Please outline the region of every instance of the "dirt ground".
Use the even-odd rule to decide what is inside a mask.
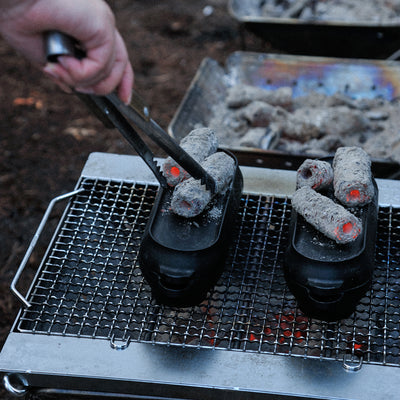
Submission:
[[[96,151],[129,154],[135,154],[123,137],[116,131],[105,129],[73,95],[64,94],[0,39],[0,252],[0,347],[4,342],[20,306],[16,298],[10,294],[9,286],[47,207],[50,200],[58,195],[72,191],[89,154]],[[269,51],[268,45],[250,34],[241,35],[236,21],[228,15],[226,0],[166,0],[162,1],[116,0],[110,3],[116,14],[118,26],[126,41],[135,72],[136,88],[150,107],[153,118],[163,127],[167,127],[204,57],[211,57],[222,63],[234,50]],[[25,290],[33,276],[59,214],[55,213],[50,219],[46,232],[37,249],[31,257],[22,278],[21,291]],[[0,399],[13,399],[1,388]]]

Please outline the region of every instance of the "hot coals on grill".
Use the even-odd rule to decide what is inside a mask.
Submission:
[[[213,194],[198,180],[191,177],[178,165],[167,159],[164,165],[164,171],[171,186],[167,188],[160,188],[142,240],[139,256],[140,267],[156,298],[160,303],[178,306],[198,305],[206,296],[207,292],[215,283],[224,268],[226,255],[232,240],[243,184],[243,180],[236,158],[228,151],[217,151],[215,135],[210,129],[198,129],[191,132],[182,144],[190,155],[194,155],[203,168],[211,175],[217,186]]]
[[[180,141],[181,148],[187,152],[196,162],[201,163],[210,155],[216,152],[218,147],[218,140],[213,130],[206,128],[200,128],[192,131]],[[163,164],[163,173],[166,178],[169,185],[174,186],[187,179],[190,177],[187,171],[182,168],[172,157],[168,157]]]
[[[290,227],[290,241],[285,260],[285,277],[289,287],[298,300],[300,307],[307,315],[326,320],[336,320],[346,317],[352,313],[357,303],[369,287],[372,278],[377,218],[377,187],[371,174],[369,157],[362,149],[355,147],[338,148],[333,161],[333,180],[329,167],[319,161],[307,160],[298,170],[297,189],[292,198],[292,215]],[[333,182],[331,185],[321,186],[319,182]]]
[[[173,212],[178,215],[188,218],[194,217],[202,213],[206,208],[212,199],[213,195],[200,181],[193,178],[189,178],[177,186],[174,191],[171,202],[171,207]],[[235,174],[236,165],[234,160],[231,156],[224,152],[218,152],[207,157],[201,165],[214,179],[216,183],[216,194],[223,194],[229,186]]]

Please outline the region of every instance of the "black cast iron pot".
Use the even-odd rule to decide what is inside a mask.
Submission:
[[[170,202],[173,189],[161,187],[156,198],[142,241],[139,254],[140,267],[145,278],[151,287],[153,295],[159,303],[181,307],[199,304],[206,296],[208,291],[213,287],[220,276],[225,265],[225,261],[235,230],[235,220],[238,213],[243,183],[242,175],[235,157],[227,151],[223,150],[232,156],[236,163],[236,172],[229,188],[225,193],[216,196],[206,210],[195,218],[185,218],[174,214],[170,209]]]
[[[352,314],[360,300],[364,296],[371,284],[374,267],[375,243],[377,224],[378,202],[378,188],[374,180],[375,195],[370,203],[362,207],[352,210],[362,221],[363,230],[360,236],[353,242],[346,244],[339,244],[323,235],[308,223],[296,211],[292,209],[289,234],[289,242],[284,261],[284,276],[290,290],[295,297],[301,310],[308,316],[327,321],[334,321],[348,317]],[[324,194],[334,198],[332,191]]]

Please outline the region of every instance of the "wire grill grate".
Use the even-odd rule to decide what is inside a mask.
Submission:
[[[150,288],[144,280],[136,260],[142,235],[157,192],[158,186],[97,179],[83,179],[81,184],[86,190],[76,196],[70,203],[29,294],[30,308],[22,311],[16,326],[17,331],[28,333],[85,337],[111,340],[115,343],[125,343],[129,340],[162,344],[215,348],[336,360],[342,361],[345,354],[357,358],[362,357],[364,363],[400,366],[400,264],[400,208],[380,207],[379,214],[375,275],[371,289],[362,300],[351,318],[334,323],[329,323],[309,318],[298,309],[294,298],[286,287],[282,266],[283,255],[286,247],[291,206],[287,199],[246,194],[242,195],[237,234],[226,263],[225,271],[207,298],[199,306],[181,309],[161,306],[152,300]]]

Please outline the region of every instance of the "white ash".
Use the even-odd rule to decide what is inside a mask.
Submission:
[[[242,107],[231,108],[225,101],[214,105],[212,118],[207,125],[216,132],[220,145],[229,148],[254,147],[254,141],[242,140],[249,130],[261,127],[268,127],[276,133],[280,140],[268,142],[270,147],[266,148],[261,144],[259,148],[276,150],[291,154],[300,154],[320,157],[333,154],[338,147],[347,147],[356,146],[365,149],[372,158],[400,162],[400,109],[398,100],[389,101],[382,98],[353,98],[341,92],[330,95],[312,92],[306,95],[293,98],[290,107],[275,106],[266,102],[261,102],[258,98]],[[265,124],[261,126],[263,119]],[[263,137],[260,143],[264,143]]]
[[[305,186],[296,190],[292,199],[292,206],[307,222],[320,232],[330,239],[334,240],[337,244],[345,244],[354,241],[362,232],[362,221],[344,207],[336,203],[331,199],[318,193],[309,187]]]
[[[352,98],[344,93],[336,92],[331,95],[318,92],[312,92],[306,95],[295,97],[292,103],[294,109],[309,107],[325,108],[341,106],[346,106],[351,109],[368,110],[380,107],[385,101],[383,98]]]
[[[340,147],[337,150],[333,160],[334,179],[333,181],[335,197],[343,204],[347,206],[354,207],[362,206],[369,203],[372,199],[374,195],[374,189],[371,170],[371,160],[367,153],[362,149],[358,147]]]
[[[400,0],[362,0],[348,0],[344,1],[332,0],[317,1],[305,0],[284,0],[280,1],[274,0],[267,0],[260,2],[253,0],[247,0],[249,15],[257,15],[276,18],[294,18],[302,20],[324,21],[354,23],[367,22],[369,23],[400,22]],[[258,11],[255,6],[258,2],[259,8]],[[241,7],[245,7],[246,0],[243,0],[245,4]]]
[[[253,102],[240,109],[236,112],[235,117],[239,120],[244,119],[248,125],[252,127],[267,126],[271,123],[277,121],[283,122],[287,119],[290,114],[281,107],[276,107],[272,105],[262,101],[257,100]]]
[[[253,128],[248,130],[246,134],[240,139],[239,144],[240,146],[249,147],[259,148],[262,147],[261,143],[263,139],[266,135],[266,129],[268,128],[263,127],[259,127],[257,128]]]
[[[239,84],[229,88],[226,100],[228,107],[233,108],[243,107],[254,101],[261,101],[276,106],[289,107],[292,102],[292,96],[293,92],[291,87],[282,87],[275,90],[267,90],[257,87],[243,84]]]
[[[323,157],[330,153],[334,153],[335,149],[339,147],[344,146],[344,141],[342,137],[333,136],[325,136],[319,139],[311,139],[304,143],[298,141],[292,140],[293,141],[286,140],[285,145],[285,151],[291,154],[302,154],[315,157]]]
[[[208,215],[208,219],[211,221],[216,221],[220,219],[223,211],[222,207],[214,205],[209,211],[207,215]]]
[[[310,0],[297,0],[296,2],[292,2],[287,8],[282,11],[281,16],[281,17],[286,18],[296,18],[304,9],[304,8],[308,6],[310,2]]]
[[[193,130],[181,140],[180,145],[196,162],[200,163],[205,160],[205,158],[217,151],[218,145],[218,139],[214,131],[208,128],[201,128]],[[189,174],[173,159],[171,157],[167,157],[163,164],[163,173],[166,178],[169,185],[175,186],[180,182],[188,178]]]
[[[333,170],[331,164],[325,161],[319,160],[306,159],[300,166],[297,171],[296,180],[296,187],[299,188],[306,186],[311,188],[315,190],[320,190],[328,188],[332,184],[333,180]]]
[[[176,186],[173,193],[171,203],[172,211],[176,214],[187,218],[191,218],[196,216],[203,212],[212,199],[212,194],[200,181],[193,178],[189,178]],[[229,186],[234,176],[236,168],[234,159],[224,152],[217,152],[206,158],[201,165],[210,175],[215,180],[216,186],[216,190],[214,195],[219,194],[223,194]]]
[[[363,131],[370,128],[370,122],[366,116],[361,111],[348,108],[344,106],[334,106],[336,107],[320,108],[303,108],[294,111],[292,119],[292,125],[302,125],[304,130],[297,133],[297,136],[303,137],[307,136],[307,129],[312,129],[320,133],[318,135],[334,135],[341,136]]]

